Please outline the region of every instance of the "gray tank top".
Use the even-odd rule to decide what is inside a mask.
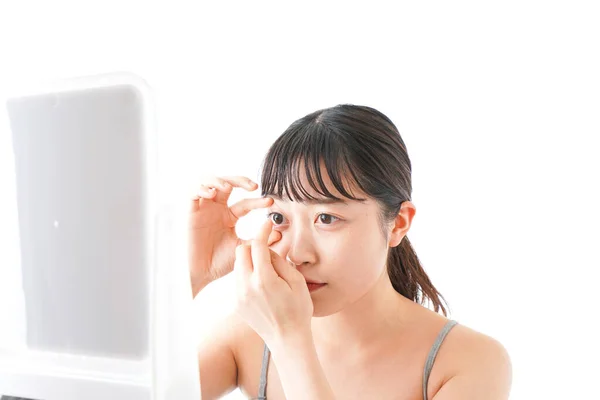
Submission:
[[[440,332],[431,349],[425,364],[423,379],[423,399],[428,400],[427,389],[428,380],[436,357],[440,347],[449,331],[457,324],[457,321],[449,320]],[[265,343],[263,354],[258,396],[255,400],[267,400],[266,394],[267,376],[268,367],[270,355],[270,351]]]

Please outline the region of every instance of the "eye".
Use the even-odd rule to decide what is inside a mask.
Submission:
[[[330,225],[341,219],[332,215],[323,213],[318,215],[318,219],[320,223],[326,225]],[[280,213],[274,212],[270,212],[272,213],[268,213],[267,218],[271,219],[275,226],[281,225],[285,223],[285,217]]]
[[[337,220],[339,220],[339,218],[328,214],[319,214],[318,218],[320,222],[326,225],[330,225],[331,224]]]
[[[270,218],[275,225],[279,225],[283,223],[284,219],[283,215],[279,213],[275,212],[272,212],[267,215],[267,218]]]

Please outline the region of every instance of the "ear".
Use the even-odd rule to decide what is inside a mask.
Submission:
[[[401,208],[399,212],[394,221],[394,224],[389,236],[389,246],[394,247],[398,246],[406,235],[409,230],[414,216],[416,212],[416,208],[411,201],[406,201],[402,203]]]

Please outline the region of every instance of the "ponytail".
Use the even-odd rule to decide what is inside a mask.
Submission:
[[[433,285],[423,268],[407,236],[405,236],[399,245],[389,250],[387,266],[390,279],[395,290],[403,296],[417,303],[424,305],[427,298],[433,305],[435,313],[442,309],[443,315],[447,317],[447,310],[440,300],[447,304],[444,298]]]

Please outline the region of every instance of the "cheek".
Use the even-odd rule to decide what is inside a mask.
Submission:
[[[375,233],[369,234],[348,235],[342,240],[330,244],[329,248],[335,248],[335,252],[329,252],[328,257],[330,261],[329,265],[335,265],[331,272],[335,275],[335,281],[345,286],[359,287],[370,286],[373,282],[379,278],[385,266],[386,252],[385,242]]]

